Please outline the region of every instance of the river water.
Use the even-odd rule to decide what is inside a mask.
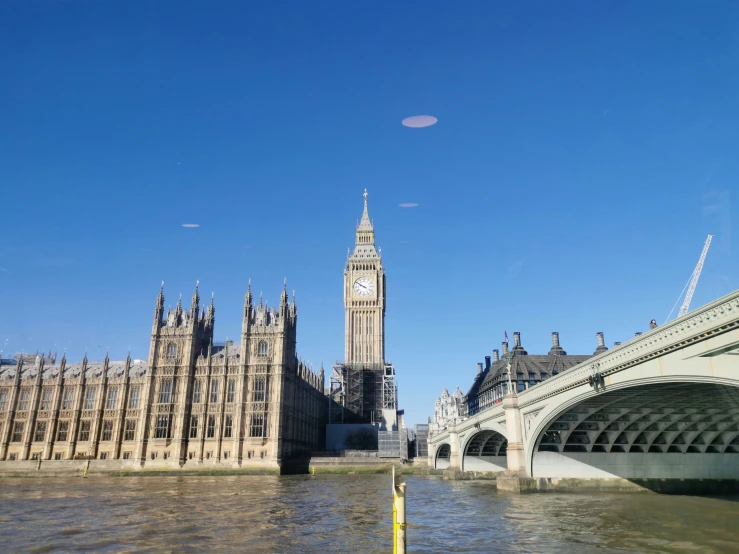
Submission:
[[[16,478],[0,480],[0,552],[352,552],[391,552],[391,477],[386,475],[322,475],[316,476],[211,476],[163,477]],[[643,494],[550,494],[514,495],[498,494],[493,484],[484,482],[446,481],[433,477],[408,477],[408,552],[501,552],[540,553],[680,552],[703,553],[739,552],[739,498],[724,499]]]

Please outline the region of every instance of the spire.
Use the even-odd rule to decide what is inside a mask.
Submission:
[[[281,294],[280,302],[281,306],[286,306],[288,301],[288,295],[286,287],[286,276],[284,279],[283,290]]]
[[[260,294],[259,305],[260,307],[263,306],[263,294],[260,290]]]
[[[245,305],[251,305],[252,299],[251,283],[251,279],[249,279],[248,282],[248,286],[247,291],[245,295]]]
[[[199,292],[199,280],[196,280],[196,286],[192,297],[191,306],[191,313],[196,317],[198,312],[199,306],[199,299],[200,301]]]
[[[362,216],[360,221],[357,227],[357,231],[373,231],[373,225],[368,215],[368,210],[367,197],[368,195],[366,187],[363,194],[364,200],[364,204]]]
[[[355,248],[353,253],[349,258],[361,258],[365,260],[372,259],[379,260],[380,257],[375,247],[373,224],[368,215],[367,192],[365,188],[364,195],[364,203],[362,216],[356,228]]]

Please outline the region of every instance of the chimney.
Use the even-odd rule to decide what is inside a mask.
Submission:
[[[604,333],[602,332],[597,332],[596,334],[597,338],[597,342],[598,344],[594,354],[595,355],[599,354],[608,350],[609,349],[605,346]]]
[[[485,356],[485,369],[486,371],[490,369],[491,363],[491,357],[489,356]]]
[[[523,347],[521,345],[520,332],[514,332],[514,345],[513,352],[518,355],[527,355],[527,353]]]
[[[614,342],[614,347],[617,346],[621,345],[621,342]]]
[[[638,336],[642,335],[642,332],[635,332],[635,337]]]
[[[509,353],[508,348],[508,343],[507,341],[503,341],[502,344],[502,348],[503,356],[505,356]]]
[[[566,355],[566,352],[561,348],[559,338],[559,332],[552,332],[551,335],[552,342],[552,346],[548,354],[549,355]]]
[[[500,360],[499,350],[497,349],[493,349],[493,362],[496,362]]]
[[[483,364],[481,363],[479,363],[477,364],[478,368],[478,372],[477,370],[478,375],[482,373],[483,371]]]

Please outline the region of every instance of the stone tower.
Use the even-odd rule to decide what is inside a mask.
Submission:
[[[384,327],[385,305],[385,274],[382,264],[382,258],[375,245],[373,224],[368,215],[366,188],[364,194],[364,206],[361,219],[356,229],[355,247],[353,253],[349,256],[344,273],[345,337],[345,363],[352,365],[383,365],[385,358]]]

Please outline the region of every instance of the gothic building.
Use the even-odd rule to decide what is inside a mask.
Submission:
[[[250,285],[244,300],[241,341],[214,342],[215,310],[213,300],[202,310],[197,285],[188,311],[179,299],[176,308],[165,313],[163,287],[156,299],[148,359],[136,360],[92,362],[85,357],[80,364],[68,364],[64,356],[57,364],[56,355],[22,356],[0,360],[0,460],[59,460],[82,459],[119,460],[120,467],[182,467],[217,465],[279,468],[285,461],[323,447],[327,408],[323,370],[317,375],[296,357],[297,308],[283,287],[278,307],[268,307],[261,298],[255,306]]]
[[[446,388],[436,402],[433,419],[429,418],[431,436],[440,432],[448,426],[502,402],[503,397],[511,390],[521,392],[543,381],[583,362],[589,358],[606,350],[603,332],[597,332],[597,346],[593,354],[575,355],[569,354],[561,347],[558,332],[551,333],[552,347],[545,355],[530,355],[522,345],[519,331],[515,332],[513,348],[509,350],[508,338],[502,343],[502,356],[498,349],[493,350],[492,362],[490,356],[485,356],[485,364],[477,363],[477,371],[471,386],[465,396],[458,389],[450,396]]]
[[[365,189],[363,212],[355,231],[355,244],[353,252],[348,256],[344,271],[345,345],[344,359],[333,367],[331,390],[332,403],[340,408],[332,414],[332,423],[375,423],[397,425],[397,391],[395,381],[395,369],[385,358],[385,339],[386,279],[380,249],[376,248],[373,224],[368,215],[367,194]],[[388,418],[394,422],[388,424]]]

